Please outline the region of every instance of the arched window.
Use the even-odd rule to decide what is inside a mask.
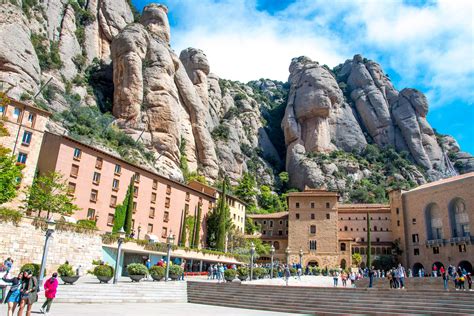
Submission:
[[[276,250],[280,249],[280,245],[278,241],[276,241],[273,243],[275,250]]]
[[[374,226],[374,231],[377,231],[377,226]]]
[[[361,255],[365,255],[365,247],[361,247],[360,249],[360,253]]]
[[[441,211],[439,207],[436,203],[431,203],[426,207],[425,212],[425,216],[426,228],[428,240],[439,239],[443,239],[443,234],[442,227],[443,225],[442,220]]]
[[[345,243],[341,243],[340,246],[340,250],[342,251],[346,251],[346,244]]]
[[[376,247],[376,254],[379,255],[381,254],[381,248],[380,247]]]
[[[348,229],[348,227],[346,226],[344,226],[344,231],[347,231]]]
[[[469,217],[466,208],[465,202],[460,198],[454,198],[449,204],[449,215],[451,226],[452,233],[452,237],[459,237],[470,236]]]

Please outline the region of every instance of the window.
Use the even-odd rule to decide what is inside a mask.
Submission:
[[[95,216],[95,210],[90,208],[89,207],[87,214],[87,218],[90,220],[94,220]]]
[[[272,237],[271,236],[273,235],[273,231],[271,230],[268,231],[268,236]]]
[[[459,248],[459,252],[460,252],[463,253],[461,252],[466,252],[466,245],[464,244],[462,244],[458,246]]]
[[[71,182],[68,183],[68,188],[67,193],[69,194],[73,194],[75,193],[76,185],[75,183]]]
[[[380,238],[376,238],[376,242],[380,242]]]
[[[169,185],[167,185],[166,194],[169,195],[171,194],[171,186]]]
[[[5,107],[4,106],[0,106],[0,115],[3,116],[5,112]]]
[[[326,208],[330,208],[330,203],[328,202],[326,202]]]
[[[90,201],[92,202],[96,202],[98,197],[98,191],[94,189],[92,189],[90,195]]]
[[[348,227],[346,226],[344,226],[344,231],[348,231]]]
[[[190,201],[190,193],[188,192],[186,192],[186,196],[185,199],[186,201]]]
[[[313,208],[315,208],[315,203],[313,202],[311,202],[311,208],[315,209]]]
[[[281,230],[279,230],[278,233],[279,236],[282,236],[283,235],[283,231]]]
[[[413,218],[412,220],[412,224],[415,225],[416,225],[416,218]]]
[[[266,235],[266,230],[263,230],[262,233],[262,235]]]
[[[71,166],[71,170],[70,175],[72,177],[77,177],[78,175],[79,170],[79,166],[74,164]]]
[[[341,243],[340,246],[340,251],[346,251],[346,244],[345,243]]]
[[[101,174],[97,172],[94,172],[93,177],[93,183],[95,184],[99,184],[100,182],[100,180]]]
[[[110,204],[111,207],[116,207],[117,201],[117,196],[113,195],[111,195]]]
[[[18,163],[22,164],[26,164],[27,160],[27,156],[29,156],[25,153],[20,152],[18,155],[17,160]]]
[[[330,214],[328,213],[326,213],[326,219],[330,219]]]
[[[31,113],[30,114],[29,112],[28,117],[27,119],[29,123],[33,124],[35,119],[35,114]]]
[[[279,224],[282,225],[283,223],[282,219],[281,221],[280,219]]]
[[[75,160],[79,160],[81,158],[82,152],[79,148],[75,148],[73,154],[73,156]]]
[[[113,226],[114,222],[114,214],[109,213],[108,216],[107,221],[107,225],[109,226]]]
[[[166,197],[165,202],[165,207],[168,208],[170,207],[170,198],[168,197]]]
[[[134,177],[134,181],[138,183],[139,181],[140,183],[140,173],[136,172],[135,171]]]
[[[158,185],[158,181],[157,180],[153,180],[153,184],[152,187],[155,191],[156,190]]]
[[[361,242],[365,242],[365,238],[363,236],[361,239]]]
[[[118,164],[116,164],[114,169],[114,173],[117,174],[121,174],[121,166]]]
[[[314,220],[315,219],[315,215],[313,212],[311,215],[311,219]]]
[[[137,202],[133,202],[132,211],[132,213],[136,213],[137,209]]]
[[[134,186],[134,197],[138,197],[138,193],[139,189],[137,186]]]
[[[266,225],[266,220],[264,220],[263,223],[263,225]]]
[[[168,222],[169,220],[169,212],[167,211],[164,212],[163,220],[164,222]]]
[[[149,233],[149,234],[153,232],[153,224],[148,224],[147,229],[147,233]]]
[[[310,228],[310,234],[316,234],[316,225],[311,225]]]
[[[162,237],[165,238],[166,238],[168,234],[167,233],[167,227],[163,227],[162,230]]]
[[[118,179],[113,179],[112,188],[114,191],[118,191],[119,189],[119,183],[120,183]]]
[[[350,228],[350,231],[353,231],[353,228]]]
[[[312,250],[317,250],[317,241],[315,240],[310,240],[309,243],[309,249]]]
[[[20,109],[15,107],[13,113],[13,118],[17,119],[18,120],[21,113],[21,110]]]
[[[274,245],[275,250],[279,250],[280,248],[280,244],[277,240],[276,242],[275,240]]]
[[[22,144],[27,146],[31,143],[32,133],[28,131],[25,131],[22,138]]]
[[[399,208],[396,208],[396,213],[398,216],[399,212]]]
[[[299,219],[300,218],[300,214],[298,213],[295,214],[296,219]]]
[[[236,214],[233,214],[233,218],[235,221],[236,218]]]
[[[189,204],[185,204],[185,214],[188,214],[189,212]]]
[[[378,228],[376,227],[378,226],[374,226],[374,231],[377,231]]]
[[[380,220],[381,220],[381,217],[377,218]]]
[[[156,217],[155,216],[155,209],[154,207],[150,207],[149,213],[149,217],[152,218]]]
[[[296,208],[299,208],[300,207],[300,203],[298,202],[296,202],[295,205]]]
[[[412,234],[412,242],[414,243],[418,243],[419,241],[419,235],[417,234]]]
[[[102,168],[103,160],[102,158],[98,157],[96,160],[95,168],[100,169]]]
[[[418,248],[414,248],[414,255],[417,256],[419,255],[419,249]]]
[[[397,220],[397,226],[400,226],[400,220]]]
[[[273,221],[271,220],[268,222],[270,223],[270,227],[273,227]]]
[[[151,198],[151,203],[154,203],[152,204],[156,203],[157,194],[153,192],[152,191]]]
[[[432,248],[433,250],[433,254],[439,254],[439,247],[434,247]]]

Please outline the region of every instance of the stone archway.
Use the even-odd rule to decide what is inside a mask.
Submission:
[[[437,267],[438,275],[439,275],[440,268],[445,266],[444,265],[444,264],[438,261],[437,261],[433,263],[431,268],[433,269],[434,265],[435,266]]]
[[[421,274],[419,274],[421,269],[424,269],[424,267],[420,262],[419,264],[418,262],[413,265],[413,276],[417,277]]]
[[[468,261],[464,260],[460,262],[459,261],[458,267],[460,267],[468,272],[473,273],[473,269],[472,264]]]
[[[319,265],[318,261],[312,260],[310,261],[308,261],[307,266],[315,267],[319,267]]]
[[[345,259],[342,259],[340,263],[340,268],[344,270],[346,269],[347,264]]]

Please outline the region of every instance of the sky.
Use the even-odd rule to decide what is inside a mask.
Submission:
[[[428,121],[440,133],[453,135],[460,144],[462,150],[474,153],[474,1],[466,0],[412,1],[376,0],[166,0],[160,1],[168,7],[171,30],[171,45],[177,53],[188,47],[202,48],[208,58],[212,72],[223,78],[244,82],[264,78],[287,81],[289,73],[288,68],[292,58],[304,55],[320,63],[333,67],[358,54],[380,63],[398,90],[408,87],[417,89],[425,93],[430,103]],[[157,1],[141,0],[131,0],[140,11],[146,4]]]

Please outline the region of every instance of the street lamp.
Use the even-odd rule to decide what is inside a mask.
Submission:
[[[289,260],[290,250],[289,246],[288,246],[285,251],[286,257],[286,262],[288,266],[289,264]]]
[[[55,229],[56,223],[52,218],[51,218],[46,221],[47,227],[46,233],[45,236],[45,242],[44,247],[41,264],[40,270],[39,281],[39,285],[41,286],[43,282],[47,256],[48,252],[49,245],[49,241]]]
[[[253,265],[255,250],[255,246],[253,242],[251,242],[250,253],[251,257],[250,274],[250,281],[252,280],[253,276]]]
[[[273,261],[275,250],[275,248],[273,244],[272,244],[270,248],[271,260],[271,267],[270,276],[272,280],[273,277],[273,269],[274,265]]]
[[[166,269],[165,282],[167,282],[168,281],[170,264],[171,249],[174,242],[174,235],[170,234],[167,238],[167,246],[168,244],[167,257]]]
[[[113,284],[117,284],[119,275],[118,277],[119,264],[121,256],[121,251],[122,245],[126,235],[126,233],[122,227],[118,232],[118,237],[119,235],[118,242],[117,255],[115,264],[115,268]]]
[[[302,248],[300,248],[299,253],[299,264],[302,269],[302,258],[304,253]]]

